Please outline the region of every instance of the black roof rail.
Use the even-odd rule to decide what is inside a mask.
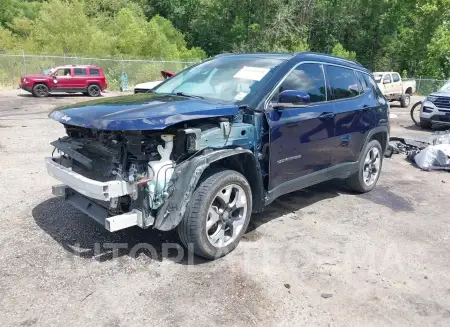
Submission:
[[[216,55],[213,57],[218,57],[230,55],[240,54],[238,53],[221,53]]]
[[[312,52],[304,51],[306,52],[298,52],[294,53],[295,56],[303,54],[309,54],[318,55],[322,56],[327,57],[338,59],[342,61],[358,65],[363,67],[363,65],[357,61],[356,60],[352,60],[336,56],[329,54],[324,53]]]

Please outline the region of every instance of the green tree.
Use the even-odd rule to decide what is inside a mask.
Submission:
[[[332,52],[332,55],[352,60],[356,60],[356,53],[352,51],[348,51],[339,43],[337,43],[333,48],[331,54]]]

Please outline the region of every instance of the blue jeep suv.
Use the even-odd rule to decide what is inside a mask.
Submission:
[[[379,90],[370,72],[356,62],[317,53],[292,54],[234,54],[217,56],[185,69],[146,93],[95,100],[55,109],[49,116],[64,125],[67,135],[53,142],[57,154],[45,159],[48,173],[64,184],[53,186],[53,193],[62,197],[112,232],[132,226],[168,231],[177,228],[182,244],[191,246],[197,255],[212,259],[225,255],[236,247],[246,230],[252,213],[261,211],[279,196],[331,179],[344,179],[350,189],[359,192],[368,192],[374,188],[379,177],[384,153],[389,137],[388,103]]]

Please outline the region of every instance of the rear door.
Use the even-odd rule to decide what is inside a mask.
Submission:
[[[86,82],[88,77],[87,70],[86,68],[82,68],[78,67],[73,69],[74,74],[73,79],[73,87],[78,90],[83,90],[87,88]]]
[[[345,171],[345,164],[357,161],[366,136],[369,130],[375,127],[376,121],[372,113],[375,105],[374,101],[367,97],[367,92],[368,88],[361,72],[345,67],[329,65],[325,68],[331,91],[331,96],[335,109],[335,129],[334,148],[332,152],[332,165],[337,169],[340,165]],[[334,168],[331,173],[336,170]]]
[[[275,91],[270,100],[272,102],[278,102],[279,93],[285,90],[301,90],[309,94],[311,101],[309,105],[279,110],[268,108],[267,116],[270,127],[270,181],[269,190],[287,182],[291,182],[295,190],[302,178],[315,173],[319,178],[321,171],[325,177],[327,168],[331,165],[331,153],[333,149],[334,123],[334,109],[333,104],[327,102],[327,89],[322,65],[315,63],[304,63],[299,65],[291,72],[287,76]]]
[[[99,84],[102,89],[106,88],[107,86],[106,79],[101,68],[99,67],[89,67],[89,81],[91,81]]]

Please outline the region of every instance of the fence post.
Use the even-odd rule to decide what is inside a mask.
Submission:
[[[26,61],[24,50],[22,49],[23,65],[24,72],[25,76],[27,74]]]
[[[417,94],[421,94],[420,91],[421,78],[419,75],[419,81],[417,87],[417,91],[416,89]]]

